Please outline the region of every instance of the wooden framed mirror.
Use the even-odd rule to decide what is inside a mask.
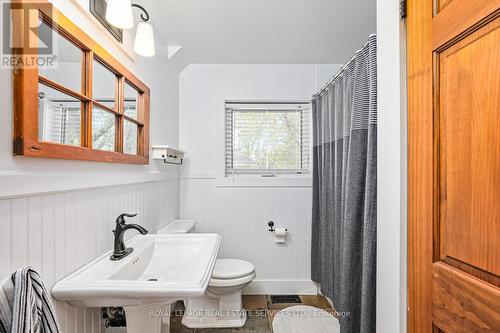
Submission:
[[[148,87],[78,27],[56,9],[46,3],[42,6],[38,3],[20,1],[11,3],[18,9],[31,12],[29,16],[41,21],[36,29],[37,34],[52,34],[52,39],[57,47],[57,66],[48,68],[36,65],[13,68],[14,92],[14,154],[22,156],[123,163],[149,164],[149,111],[150,91]],[[12,18],[14,38],[19,38],[26,24],[23,19],[19,20]],[[19,57],[33,51],[23,47],[18,52]]]

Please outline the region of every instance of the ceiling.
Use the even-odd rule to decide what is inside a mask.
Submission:
[[[345,63],[355,51],[362,46],[370,34],[375,32],[375,0],[141,0],[151,14],[151,21],[155,27],[158,38],[163,44],[183,46],[182,52],[189,63],[257,63],[261,64],[276,63]]]

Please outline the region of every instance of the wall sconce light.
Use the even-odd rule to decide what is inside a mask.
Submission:
[[[139,8],[142,12],[140,15],[142,21],[138,23],[136,33],[134,44],[134,51],[138,54],[147,57],[151,57],[155,55],[154,31],[152,26],[149,22],[150,16],[145,8],[137,4],[132,4],[130,0],[107,0],[106,15],[106,20],[112,25],[121,29],[130,29],[134,27],[132,7]]]

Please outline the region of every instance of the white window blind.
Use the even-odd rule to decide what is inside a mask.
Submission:
[[[59,102],[45,101],[38,106],[44,110],[39,112],[39,116],[44,118],[42,122],[43,126],[39,130],[42,134],[39,139],[46,141],[51,141],[57,143],[80,146],[81,124],[81,102],[74,103],[70,102]]]
[[[226,175],[247,173],[252,174],[299,173],[309,173],[310,149],[310,103],[273,103],[247,102],[243,103],[227,102],[225,113],[225,151]]]

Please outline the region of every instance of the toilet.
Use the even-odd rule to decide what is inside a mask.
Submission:
[[[242,301],[242,289],[250,283],[256,276],[254,266],[250,263],[242,260],[232,259],[217,259],[212,276],[204,296],[199,298],[187,300],[185,313],[182,322],[183,325],[190,328],[230,328],[243,327],[246,321],[246,313],[243,308]]]
[[[244,326],[247,316],[243,308],[242,299],[242,289],[252,282],[256,275],[254,265],[246,261],[237,259],[217,259],[205,295],[201,297],[184,301],[186,309],[183,317],[182,324],[189,328],[235,328]],[[157,231],[161,234],[176,233],[187,233],[194,232],[196,227],[196,222],[193,220],[176,220]]]
[[[159,229],[156,234],[177,234],[190,233],[194,233],[196,229],[196,222],[197,221],[193,220],[183,219],[185,220],[175,220],[159,228]]]

